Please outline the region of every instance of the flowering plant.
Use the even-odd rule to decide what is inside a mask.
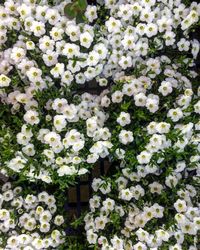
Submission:
[[[199,42],[195,39],[190,39],[190,34],[198,24],[200,8],[195,2],[187,6],[178,1],[171,1],[167,7],[165,1],[121,1],[106,1],[95,6],[84,4],[84,22],[77,24],[74,19],[65,16],[64,6],[78,5],[69,1],[58,1],[56,5],[52,6],[46,1],[39,2],[26,0],[18,1],[6,0],[0,9],[1,21],[1,36],[0,89],[0,95],[3,115],[8,117],[2,123],[2,143],[1,170],[8,175],[18,173],[22,176],[33,180],[39,179],[48,183],[59,182],[63,187],[74,181],[75,176],[83,174],[101,157],[108,156],[113,144],[110,142],[111,132],[105,124],[107,117],[105,107],[109,105],[109,100],[105,97],[85,94],[77,96],[77,84],[96,79],[100,86],[106,86],[110,77],[114,79],[126,74],[134,74],[132,69],[137,67],[137,63],[146,58],[165,52],[171,56],[174,50],[181,52],[181,61],[186,60],[186,64],[191,64],[192,58],[196,58],[199,50]],[[156,59],[149,60],[148,65],[151,70],[158,75],[159,67]],[[6,147],[4,135],[12,140],[8,150]],[[172,89],[171,85],[164,82],[160,89]],[[155,101],[148,100],[149,107],[154,105]],[[191,60],[185,59],[184,55],[190,54]]]
[[[108,155],[108,150],[112,145],[109,140],[110,136],[110,132],[104,125],[107,118],[106,114],[102,109],[100,105],[100,97],[86,93],[74,96],[74,102],[70,104],[62,94],[59,98],[50,99],[47,93],[45,98],[42,92],[44,107],[40,106],[41,103],[37,102],[38,106],[27,110],[20,121],[19,119],[15,127],[16,139],[12,137],[13,130],[3,129],[2,134],[1,154],[3,165],[1,170],[10,175],[17,173],[31,180],[39,179],[47,183],[55,182],[59,182],[63,187],[71,183],[77,175],[85,174],[92,165],[97,161],[99,157],[104,157]],[[9,149],[6,147],[9,143]],[[46,104],[44,100],[48,100]],[[8,127],[10,122],[8,120]],[[33,96],[32,100],[35,100]]]
[[[7,0],[0,7],[0,44],[1,48],[0,59],[0,87],[1,115],[5,118],[0,120],[0,171],[8,176],[17,175],[21,178],[33,181],[39,180],[48,183],[58,183],[62,188],[74,183],[76,177],[86,173],[100,158],[109,157],[110,161],[118,161],[111,177],[103,177],[93,181],[94,196],[90,201],[90,211],[85,218],[88,244],[95,248],[115,250],[144,250],[149,249],[192,250],[197,249],[197,235],[199,231],[198,183],[199,169],[199,138],[200,90],[195,65],[200,46],[193,33],[199,24],[200,5],[195,2],[185,4],[180,0],[112,0],[98,1],[97,5],[86,5],[86,1],[59,1],[53,6],[45,0]],[[47,238],[39,238],[40,233],[27,238],[28,249],[59,248],[56,244],[63,244],[62,233],[49,234],[50,223],[46,222],[44,229],[41,223],[39,232],[48,234]],[[28,211],[33,231],[40,218],[37,209],[40,197],[30,195],[26,198],[19,198],[21,206]],[[109,86],[99,95],[78,92],[77,87],[92,80],[96,80],[101,87]],[[21,223],[19,214],[18,228],[14,236],[3,241],[5,248],[11,248],[11,244],[23,244],[20,229],[32,231],[26,223]],[[12,208],[10,212],[0,214],[10,228]],[[79,9],[81,2],[86,13]],[[15,196],[15,191],[7,191]],[[83,22],[77,23],[79,17]],[[33,204],[29,204],[29,196]]]
[[[169,57],[161,56],[162,57],[151,58],[137,62],[133,70],[134,74],[127,76],[121,76],[117,79],[110,92],[105,91],[102,99],[106,98],[109,128],[112,132],[111,139],[113,146],[110,154],[111,160],[117,161],[118,166],[113,170],[112,177],[94,179],[92,186],[95,193],[90,200],[90,211],[85,217],[85,227],[89,244],[101,249],[132,249],[136,250],[157,249],[198,249],[196,244],[198,239],[200,212],[198,202],[199,166],[199,117],[200,109],[199,94],[200,96],[197,74],[189,68],[194,64],[188,59],[171,61]]]
[[[105,28],[103,25],[103,31],[108,40],[107,48],[109,49],[109,56],[103,70],[103,74],[108,78],[125,71],[127,72],[132,71],[136,64],[136,60],[139,58],[147,58],[159,55],[168,55],[172,56],[189,55],[196,59],[199,49],[199,41],[192,35],[199,24],[200,4],[194,2],[185,4],[180,0],[148,0],[126,1],[106,0],[101,8],[105,8],[105,12],[103,20],[101,24],[105,22]]]
[[[38,192],[29,191],[27,187],[23,192],[22,186],[13,186],[9,181],[1,187],[0,202],[0,222],[1,220],[0,231],[1,249],[23,249],[27,250],[46,249],[64,249],[65,235],[63,224],[64,223],[64,219],[63,215],[59,214],[58,207],[54,195],[49,195],[46,191]]]
[[[74,182],[76,176],[86,173],[88,168],[100,158],[106,156],[111,145],[109,141],[110,133],[104,125],[107,117],[99,104],[100,98],[95,95],[87,94],[77,95],[75,84],[82,84],[100,75],[107,53],[104,41],[96,35],[96,27],[88,24],[96,19],[96,7],[88,7],[85,14],[88,22],[80,24],[76,24],[75,20],[70,20],[64,15],[63,8],[67,1],[61,2],[54,6],[50,6],[46,1],[39,3],[35,1],[12,1],[8,0],[0,7],[1,21],[1,42],[0,83],[1,113],[4,118],[1,122],[1,172],[9,176],[17,173],[21,176],[32,180],[39,179],[47,183],[54,182],[59,182],[62,187]],[[108,84],[104,78],[98,78],[101,85]]]

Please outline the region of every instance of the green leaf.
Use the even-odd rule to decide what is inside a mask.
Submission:
[[[74,5],[73,3],[71,3],[67,4],[64,8],[64,12],[69,19],[74,19],[76,17],[77,13],[75,10]]]
[[[124,111],[127,111],[131,104],[131,101],[127,102],[125,102],[121,105],[121,109]]]
[[[88,4],[87,5],[87,0],[78,0],[78,4],[81,9],[81,10],[85,10],[86,9]]]
[[[82,23],[86,20],[84,20],[84,16],[80,14],[76,16],[76,19],[77,23]]]

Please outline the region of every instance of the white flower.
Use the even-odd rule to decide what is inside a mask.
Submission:
[[[122,127],[127,125],[131,123],[130,116],[130,114],[125,112],[121,112],[118,118],[117,117],[117,121]]]
[[[200,114],[200,101],[198,101],[194,106],[194,110],[196,113]]]
[[[33,21],[31,26],[30,29],[34,34],[36,37],[40,37],[46,33],[44,32],[46,32],[44,23],[43,23],[39,21]]]
[[[115,152],[116,154],[118,159],[124,159],[125,155],[125,151],[122,149],[118,148],[118,150],[117,148]]]
[[[32,242],[32,245],[38,250],[43,248],[43,240],[39,238],[35,238]]]
[[[149,233],[141,228],[139,228],[136,232],[136,234],[139,240],[145,242],[143,241],[147,241],[149,237]]]
[[[69,86],[73,80],[74,78],[73,79],[73,74],[69,71],[65,71],[62,75],[61,82],[62,82],[64,86],[65,85]]]
[[[80,36],[80,27],[76,25],[74,25],[73,23],[68,25],[67,26],[65,31],[68,36],[69,36],[71,41],[73,42],[78,40]]]
[[[24,153],[28,156],[34,156],[35,155],[35,151],[34,146],[33,144],[27,144],[26,146],[22,148],[23,153]]]
[[[185,221],[185,222],[180,224],[180,227],[183,233],[191,235],[196,235],[197,231],[197,229],[194,224],[189,221]]]
[[[154,182],[150,184],[149,185],[151,194],[152,193],[156,193],[161,194],[162,190],[163,190],[163,186],[159,183],[158,182]]]
[[[105,227],[108,220],[106,216],[101,216],[100,214],[100,216],[95,218],[95,227],[97,230],[101,230],[99,229],[103,230]]]
[[[45,233],[49,232],[50,228],[50,224],[45,222],[42,222],[40,225],[40,231],[44,233]]]
[[[174,44],[175,43],[175,39],[176,35],[174,32],[170,31],[166,31],[163,37],[165,40],[166,47],[167,46],[169,46]]]
[[[121,250],[125,249],[123,247],[123,240],[118,237],[119,236],[114,235],[114,236],[111,240],[111,242],[113,246],[113,248]]]
[[[154,113],[158,110],[159,106],[158,107],[159,101],[157,99],[149,98],[147,98],[146,103],[146,108],[152,113]]]
[[[156,35],[158,32],[158,28],[156,24],[150,23],[151,24],[147,24],[147,26],[145,28],[145,32],[147,36],[147,37],[151,37]]]
[[[182,249],[181,245],[177,244],[173,245],[175,246],[169,246],[169,250],[182,250]]]
[[[176,231],[178,232],[175,232],[174,236],[176,239],[178,244],[182,244],[184,240],[184,234],[180,231]]]
[[[30,236],[26,234],[21,234],[18,236],[19,244],[23,245],[27,245],[30,244],[32,239],[31,236]]]
[[[148,164],[150,161],[152,156],[149,152],[145,151],[142,151],[137,157],[138,163],[141,164]]]
[[[10,212],[8,210],[4,209],[0,209],[0,220],[1,220],[5,221],[9,219],[10,215]]]
[[[157,132],[156,127],[157,123],[155,122],[150,122],[148,126],[147,125],[147,130],[148,134],[153,134]]]
[[[173,175],[170,175],[166,177],[165,184],[169,187],[171,188],[176,186],[178,182],[178,180],[177,176]]]
[[[156,124],[156,131],[161,134],[166,133],[168,133],[170,130],[171,125],[169,123],[163,122],[159,122],[161,123]]]
[[[167,18],[166,16],[162,16],[161,18],[157,20],[157,21],[159,32],[162,32],[166,30],[166,31],[170,31],[171,30],[173,21],[172,18]]]
[[[49,7],[45,5],[43,6],[38,5],[37,7],[36,5],[36,18],[37,20],[45,22],[46,20],[45,21],[46,12],[48,8]]]
[[[35,229],[36,225],[36,220],[34,218],[30,218],[25,222],[24,227],[25,229],[29,231],[33,231]]]
[[[120,198],[124,200],[130,201],[133,197],[133,195],[130,189],[126,188],[128,189],[122,189],[120,192]]]
[[[93,41],[93,38],[89,32],[83,32],[85,33],[81,33],[80,38],[80,42],[81,46],[88,48],[90,47]]]
[[[195,10],[191,10],[191,11],[187,17],[182,20],[181,25],[181,29],[184,30],[188,29],[192,24],[198,21],[198,16],[199,16],[197,12]]]
[[[163,241],[167,242],[168,241],[170,236],[168,232],[161,229],[157,230],[156,230],[155,234],[157,234],[155,235]]]
[[[89,53],[87,59],[87,64],[90,66],[94,66],[98,64],[96,63],[98,63],[100,58],[99,54],[95,51],[93,51]]]
[[[38,117],[39,115],[37,111],[32,110],[28,110],[25,114],[23,118],[24,118],[24,119],[27,123],[32,125],[37,124],[41,121],[40,120]]]
[[[44,53],[42,56],[42,57],[44,61],[44,63],[48,66],[52,66],[57,64],[58,60],[58,54],[56,52],[52,52],[48,50],[45,55]]]
[[[54,127],[55,127],[57,131],[61,131],[66,127],[66,123],[67,124],[65,119],[67,118],[63,115],[57,115],[55,116],[54,117]]]
[[[50,212],[51,211],[45,210],[40,214],[39,220],[41,221],[39,222],[49,222],[52,218],[52,216]]]
[[[62,29],[60,29],[56,27],[53,27],[51,31],[50,30],[50,34],[54,41],[58,41],[62,39],[62,34],[63,36],[64,30]]]
[[[129,35],[125,35],[123,40],[121,41],[123,42],[121,42],[124,47],[125,50],[134,49],[135,47],[135,41],[134,43],[135,39],[134,36]]]
[[[24,19],[29,16],[31,16],[31,8],[29,8],[26,4],[22,3],[21,5],[17,7],[17,11],[20,15],[21,18]]]
[[[27,41],[26,44],[26,49],[29,50],[34,50],[35,49],[35,45],[33,41]]]
[[[58,78],[58,77],[63,75],[64,71],[64,64],[62,63],[57,63],[55,66],[50,72],[54,77],[54,78]]]
[[[10,85],[11,79],[10,78],[3,74],[1,74],[0,77],[0,87],[8,87]]]
[[[57,172],[59,176],[69,175],[73,175],[77,173],[77,171],[74,166],[72,166],[62,165],[58,170]]]
[[[200,230],[200,217],[194,217],[193,221],[195,226],[197,230]]]
[[[129,56],[122,56],[119,62],[119,65],[124,69],[125,69],[132,66],[132,58]]]
[[[93,50],[97,52],[99,55],[99,56],[101,59],[105,59],[108,53],[108,50],[105,45],[106,44],[100,43],[96,44],[95,43]]]
[[[24,57],[25,57],[26,53],[24,49],[23,48],[15,47],[12,49],[11,55],[11,59],[13,59],[15,63],[17,63],[21,62]]]
[[[112,102],[115,103],[120,103],[121,102],[123,97],[123,93],[120,91],[115,91],[112,95]]]
[[[191,51],[194,58],[196,59],[197,56],[199,52],[200,48],[200,44],[198,40],[194,39],[192,42],[192,51]]]
[[[186,212],[187,208],[187,204],[186,204],[185,200],[180,200],[179,198],[174,204],[174,206],[177,212],[181,213],[182,212]]]
[[[146,103],[147,98],[145,94],[143,93],[138,93],[138,94],[134,96],[135,104],[136,106],[143,107],[147,104]]]
[[[136,250],[147,250],[147,246],[143,243],[139,242],[133,246],[133,249]]]
[[[173,89],[172,90],[172,86],[170,82],[164,81],[161,83],[161,85],[158,90],[161,94],[162,93],[163,96],[166,96],[171,93]]]
[[[148,6],[144,6],[147,8],[143,8],[141,11],[141,13],[140,20],[144,22],[151,23],[153,20],[154,19],[153,12],[151,12],[149,7]]]
[[[42,73],[41,69],[35,67],[31,67],[31,69],[30,67],[26,73],[27,76],[31,82],[36,82],[41,80]]]
[[[115,207],[115,201],[112,199],[108,198],[107,197],[105,201],[103,201],[103,206],[105,209],[106,210],[113,211]]]
[[[53,51],[55,43],[55,41],[51,39],[50,38],[50,37],[45,35],[44,37],[43,35],[43,37],[39,39],[39,48],[44,52],[49,51],[47,50],[52,51]]]
[[[181,38],[181,39],[177,44],[179,51],[188,51],[190,46],[190,42],[183,38]]]
[[[107,28],[110,33],[115,33],[119,32],[121,27],[121,23],[120,20],[118,20],[112,17],[110,17],[109,20],[106,21],[105,24]]]
[[[177,122],[178,121],[183,117],[183,113],[181,109],[179,108],[175,108],[177,109],[170,109],[167,114],[167,116],[171,118],[173,122]]]
[[[121,130],[120,134],[119,135],[119,140],[121,143],[126,145],[127,144],[133,142],[134,138],[133,137],[133,133],[130,131],[125,130]]]
[[[179,161],[176,165],[175,173],[176,172],[181,172],[186,168],[186,164],[185,161]]]
[[[64,55],[68,57],[69,58],[73,58],[75,55],[76,57],[79,56],[80,50],[79,46],[75,44],[70,43],[66,43],[62,52],[63,54]]]
[[[54,220],[54,223],[59,226],[63,224],[64,223],[64,219],[63,216],[59,215],[57,215]]]
[[[18,237],[16,236],[12,236],[7,239],[7,244],[9,248],[13,249],[17,247],[18,247],[19,243]]]
[[[60,15],[57,9],[56,8],[52,9],[54,8],[48,8],[46,13],[45,18],[51,25],[55,25],[60,19]]]
[[[47,133],[44,137],[44,141],[47,143],[52,146],[55,146],[59,144],[61,138],[59,134],[58,136],[58,134],[54,132],[51,132]]]
[[[128,4],[120,4],[119,7],[118,16],[125,20],[129,20],[133,14],[133,10],[129,7],[132,7]]]
[[[85,10],[85,15],[89,21],[89,22],[93,22],[97,17],[97,7],[95,6],[88,5],[86,11]]]
[[[98,236],[98,235],[91,230],[88,230],[87,233],[87,239],[90,245],[91,244],[96,244],[96,243]]]

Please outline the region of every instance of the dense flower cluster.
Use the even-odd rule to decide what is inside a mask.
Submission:
[[[108,121],[112,130],[111,141],[113,145],[111,154],[113,159],[118,160],[115,173],[112,177],[94,179],[93,184],[94,195],[90,200],[90,211],[85,218],[85,227],[89,244],[96,245],[101,249],[141,250],[152,249],[198,249],[196,245],[198,236],[200,212],[198,204],[198,179],[200,174],[199,163],[200,142],[199,137],[199,97],[200,93],[198,85],[195,79],[196,73],[187,66],[187,71],[183,74],[182,70],[188,62],[192,67],[190,60],[185,60],[181,63],[173,62],[167,56],[163,56],[139,61],[134,69],[135,74],[130,76],[122,76],[117,80],[110,93],[103,95],[110,100],[107,113],[110,114]]]
[[[65,233],[63,229],[64,217],[61,215],[57,214],[57,207],[54,195],[50,195],[44,191],[36,194],[30,193],[25,194],[21,186],[12,187],[11,183],[7,182],[1,187],[0,202],[0,240],[1,250],[14,249],[34,250],[43,249],[61,249],[59,248],[65,241]]]
[[[15,144],[8,158],[2,161],[2,171],[11,174],[17,172],[33,179],[37,178],[48,183],[63,176],[73,176],[86,173],[91,164],[96,162],[98,158],[108,156],[112,145],[109,140],[112,133],[105,124],[107,117],[105,110],[110,104],[109,98],[103,92],[103,96],[84,94],[78,97],[74,88],[75,84],[82,84],[95,78],[101,86],[106,86],[109,77],[118,78],[124,75],[126,70],[132,71],[146,56],[147,70],[152,78],[160,73],[160,61],[156,58],[148,58],[166,49],[171,52],[178,51],[183,55],[190,53],[195,59],[199,50],[199,41],[189,38],[189,32],[199,20],[200,5],[193,3],[188,7],[178,1],[172,1],[167,7],[164,1],[157,2],[153,1],[105,1],[102,5],[92,6],[88,5],[85,15],[87,22],[78,24],[73,20],[69,20],[64,13],[65,0],[51,7],[46,1],[39,3],[35,1],[15,1],[7,0],[1,7],[1,44],[2,48],[0,70],[0,94],[1,100],[10,110],[9,116],[19,116],[15,129]],[[150,94],[147,98],[144,91],[152,86],[147,78],[147,83],[139,93],[135,90],[137,83],[125,84],[122,90],[130,96],[134,91],[136,107],[146,105],[147,109],[154,113],[159,107],[159,98]],[[176,68],[172,65],[170,69],[166,69],[166,77],[159,87],[159,92],[164,96],[170,94],[175,87],[179,86],[175,75]],[[133,140],[132,132],[122,130],[119,135],[121,143],[125,144]],[[121,113],[117,123],[127,125],[130,121],[129,114]],[[118,89],[112,95],[112,102],[120,102],[122,95]],[[176,117],[181,117],[182,113],[178,108]],[[138,69],[141,73],[141,77],[146,74],[145,70]],[[100,15],[103,7],[105,11],[104,18]],[[9,127],[11,122],[5,122],[4,127]],[[169,110],[168,116],[172,117],[173,110]],[[162,57],[163,64],[168,60]],[[188,80],[183,78],[183,82]]]
[[[161,1],[151,0],[125,1],[109,1],[105,1],[105,8],[109,9],[109,19],[105,22],[106,30],[106,35],[109,39],[110,55],[107,63],[104,68],[105,77],[111,76],[115,73],[130,69],[136,65],[135,60],[140,57],[148,57],[158,53],[163,54],[163,51],[180,53],[191,53],[195,59],[199,50],[199,42],[195,39],[191,39],[188,34],[192,27],[198,22],[200,13],[200,5],[194,2],[188,7],[181,2],[181,0],[173,1],[159,0]]]
[[[34,1],[12,1],[8,0],[0,7],[1,23],[1,48],[2,46],[0,69],[0,94],[1,102],[10,109],[8,116],[21,118],[16,122],[13,136],[17,139],[12,143],[13,147],[9,153],[9,157],[5,158],[5,150],[2,150],[1,165],[1,172],[11,175],[13,171],[24,175],[33,180],[38,179],[48,183],[56,180],[63,176],[74,176],[86,173],[91,164],[96,162],[99,157],[104,157],[108,155],[108,149],[113,145],[109,142],[110,132],[104,125],[107,116],[100,106],[100,97],[86,93],[77,97],[77,92],[69,89],[71,83],[82,84],[98,76],[99,85],[107,85],[107,79],[100,77],[108,51],[105,40],[100,36],[96,35],[96,26],[88,24],[96,19],[96,7],[88,6],[85,15],[88,19],[88,23],[77,24],[66,17],[63,12],[66,1],[59,3],[55,6],[51,6],[45,1],[39,4]],[[3,122],[2,130],[13,125],[14,121]],[[10,135],[2,131],[2,143]]]
[[[95,193],[90,200],[90,209],[85,218],[85,228],[89,247],[105,250],[198,250],[197,242],[200,225],[200,213],[198,201],[198,190],[200,171],[200,133],[200,99],[200,91],[198,75],[195,69],[195,64],[200,48],[200,42],[193,36],[200,19],[200,3],[177,0],[99,0],[96,5],[88,5],[81,23],[77,23],[78,19],[70,19],[65,12],[65,6],[76,6],[86,1],[70,1],[56,0],[54,6],[47,0],[6,0],[0,7],[0,115],[4,118],[0,120],[0,172],[9,177],[14,175],[19,181],[24,180],[57,184],[63,188],[75,183],[76,177],[86,174],[100,159],[106,157],[114,163],[107,176],[94,179],[92,186]],[[2,238],[3,249],[58,249],[64,242],[65,233],[62,231],[63,217],[56,214],[55,198],[45,192],[38,194],[23,194],[20,186],[13,189],[8,182],[2,188],[0,199],[0,231]],[[101,92],[86,93],[84,88],[84,84],[100,86]]]
[[[200,229],[200,213],[197,200],[198,192],[196,187],[192,185],[194,181],[189,174],[190,169],[186,165],[186,161],[177,161],[175,170],[171,170],[169,175],[163,177],[164,172],[155,167],[147,166],[143,172],[140,165],[133,173],[129,168],[123,168],[122,173],[116,175],[114,180],[109,178],[103,179],[95,179],[93,182],[93,188],[96,193],[90,200],[90,211],[85,217],[85,228],[87,232],[87,239],[90,245],[95,245],[102,249],[113,249],[140,250],[153,249],[151,250],[162,249],[179,250],[184,249],[197,250],[198,237],[198,233]],[[192,158],[189,166],[193,165]]]
[[[49,6],[47,2],[37,4],[36,1],[13,1],[9,0],[4,3],[0,10],[1,20],[1,45],[4,49],[1,54],[1,80],[0,87],[6,87],[10,86],[14,88],[18,85],[25,87],[31,90],[42,90],[53,84],[65,87],[69,86],[73,82],[81,84],[98,76],[102,70],[105,57],[106,58],[108,50],[104,41],[95,37],[95,25],[85,24],[76,24],[75,21],[71,21],[64,15],[63,11],[66,0],[55,6]],[[20,78],[21,82],[15,83],[9,76],[14,72]],[[91,22],[91,10],[87,9],[86,15]],[[93,8],[93,19],[95,19],[95,8]],[[27,102],[28,95],[23,102]],[[16,32],[17,37],[12,34]]]
[[[31,102],[37,104],[26,111],[18,129],[16,127],[16,140],[19,147],[13,158],[6,162],[4,169],[22,173],[29,178],[34,179],[40,179],[48,183],[52,182],[52,178],[67,176],[81,175],[86,173],[91,164],[95,163],[99,157],[103,157],[107,156],[112,145],[109,140],[111,135],[108,129],[104,126],[107,116],[100,106],[102,98],[85,93],[80,96],[76,96],[76,103],[70,103],[64,98],[56,98],[53,100],[49,99],[44,108],[41,109],[40,105],[35,100],[33,95]],[[45,113],[45,118],[41,115]]]

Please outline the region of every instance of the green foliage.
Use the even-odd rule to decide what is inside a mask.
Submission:
[[[76,22],[79,23],[84,22],[85,20],[84,13],[87,7],[87,0],[75,0],[74,2],[70,3],[65,6],[64,11],[65,15],[70,19],[72,19],[76,18]]]

